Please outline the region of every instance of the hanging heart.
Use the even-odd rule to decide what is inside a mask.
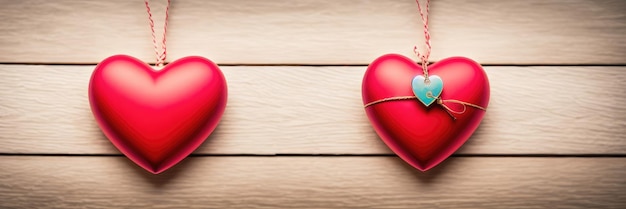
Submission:
[[[479,64],[467,58],[455,57],[442,60],[428,67],[431,85],[424,85],[423,69],[412,60],[402,55],[390,54],[379,58],[369,65],[364,77],[362,87],[362,95],[366,113],[375,130],[385,144],[406,162],[419,170],[425,171],[440,163],[452,154],[464,144],[477,128],[483,118],[489,99],[489,85],[487,76]],[[426,97],[429,91],[439,100]],[[444,105],[444,101],[452,102]]]
[[[156,174],[164,171],[182,160],[200,146],[216,127],[225,109],[227,97],[227,89],[224,77],[216,64],[202,57],[186,57],[173,62],[167,65],[160,71],[156,71],[146,64],[132,57],[121,55],[117,55],[108,58],[98,64],[91,78],[89,88],[89,96],[91,108],[99,126],[106,136],[121,152],[138,165],[147,170]]]

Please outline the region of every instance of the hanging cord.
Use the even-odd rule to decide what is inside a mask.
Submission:
[[[166,37],[169,15],[169,9],[171,2],[171,0],[167,0],[167,5],[165,13],[165,19],[164,24],[163,35],[160,47],[159,46],[156,39],[156,34],[154,26],[154,22],[148,0],[144,0],[145,2],[146,9],[148,14],[149,23],[151,30],[153,43],[156,56],[156,61],[155,66],[161,67],[164,65],[166,58],[167,54],[166,45]],[[159,48],[163,49],[161,53],[159,49]]]
[[[416,1],[421,18],[423,23],[424,29],[424,35],[425,39],[426,51],[424,54],[420,53],[416,44],[413,49],[413,50],[415,54],[421,61],[423,72],[425,78],[425,82],[429,82],[429,76],[427,67],[428,63],[429,55],[430,57],[432,47],[431,45],[429,28],[428,24],[429,20],[428,18],[429,14],[429,10],[430,0],[427,0],[426,5],[425,4],[426,11],[424,12],[419,2],[419,0],[416,0]]]

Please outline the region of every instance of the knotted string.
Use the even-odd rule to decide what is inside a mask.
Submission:
[[[473,107],[481,110],[486,111],[486,108],[485,108],[481,106],[466,102],[458,100],[448,99],[450,100],[443,100],[440,98],[436,98],[436,103],[443,107],[450,116],[455,120],[456,120],[456,118],[452,113],[460,115],[461,114],[465,113],[467,109],[467,106]],[[447,103],[454,103],[459,104],[464,108],[460,111],[456,111],[444,104]]]
[[[417,44],[415,45],[413,50],[416,56],[420,59],[422,67],[425,80],[424,82],[429,83],[428,64],[428,60],[432,49],[428,24],[429,7],[430,1],[431,0],[427,0],[425,7],[425,13],[418,0],[416,0],[419,12],[423,23],[425,40],[426,52],[423,54],[419,52]],[[437,104],[444,108],[444,109],[454,120],[458,119],[453,114],[464,114],[467,110],[467,106],[472,107],[481,110],[486,111],[486,108],[479,105],[474,104],[458,100],[450,99],[443,100],[439,97],[435,97],[431,94],[425,95],[430,98],[435,99]],[[370,106],[385,102],[407,100],[414,100],[418,98],[415,96],[402,96],[398,97],[394,97],[386,98],[367,103],[363,106],[366,108]],[[459,104],[464,108],[460,111],[454,110],[444,103],[454,103]]]
[[[168,23],[169,11],[171,0],[168,0],[166,9],[165,14],[165,19],[164,24],[163,35],[160,47],[157,43],[156,38],[156,34],[154,26],[154,22],[148,0],[144,0],[145,2],[146,9],[148,14],[149,23],[151,30],[152,35],[152,39],[156,56],[156,61],[155,66],[161,67],[163,66],[166,59],[167,54],[166,47],[166,35]],[[159,48],[163,49],[161,53],[159,49]]]

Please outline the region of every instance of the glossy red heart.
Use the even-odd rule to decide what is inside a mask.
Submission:
[[[218,66],[209,60],[201,57],[186,57],[173,62],[167,65],[161,70],[157,71],[145,63],[133,57],[122,55],[117,55],[108,58],[99,63],[92,75],[89,88],[89,98],[92,111],[99,126],[109,140],[126,156],[141,167],[156,174],[164,171],[182,160],[200,146],[216,127],[225,109],[227,98],[227,88],[225,79]]]
[[[416,99],[406,99],[378,103],[365,108],[368,117],[376,132],[388,147],[409,164],[420,170],[425,171],[439,164],[462,146],[478,127],[486,111],[466,105],[466,110],[463,114],[449,113],[441,104],[433,104],[427,107]],[[416,75],[423,75],[422,67],[410,59],[401,55],[389,54],[380,57],[370,64],[365,74],[362,85],[363,105],[387,98],[413,96],[411,81]],[[443,90],[440,96],[441,100],[457,100],[477,105],[486,108],[490,97],[488,78],[480,65],[472,60],[461,57],[453,57],[438,62],[428,66],[429,75],[438,75],[443,81]],[[457,103],[443,103],[454,111],[463,111],[463,106]]]

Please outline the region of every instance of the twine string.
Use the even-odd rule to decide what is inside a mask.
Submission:
[[[428,65],[428,60],[431,53],[432,46],[431,45],[430,35],[428,23],[429,21],[428,17],[430,12],[429,11],[430,0],[427,0],[425,7],[425,13],[421,6],[419,2],[419,0],[416,0],[416,1],[421,19],[423,23],[424,28],[424,32],[426,51],[424,54],[420,53],[417,45],[414,46],[413,51],[418,58],[420,59],[425,79],[425,82],[429,82],[429,76],[427,67]]]
[[[151,30],[152,37],[152,41],[154,46],[154,50],[156,55],[156,61],[155,66],[161,67],[164,65],[166,58],[167,54],[166,45],[166,37],[169,15],[169,9],[171,2],[171,0],[167,0],[167,5],[165,13],[165,17],[163,33],[162,39],[160,47],[156,39],[157,39],[154,25],[155,26],[151,11],[151,9],[149,5],[149,0],[144,0],[146,8],[148,15],[149,23]],[[161,53],[159,49],[159,47],[162,51]]]
[[[436,103],[442,107],[454,120],[458,119],[453,115],[455,114],[459,115],[463,114],[467,111],[468,107],[472,107],[481,110],[486,111],[486,108],[479,105],[474,104],[458,100],[450,99],[442,99],[439,97],[433,97],[432,94],[427,94],[427,97],[436,99]],[[363,106],[366,108],[380,103],[392,101],[411,100],[417,99],[417,96],[401,96],[399,97],[394,97],[386,98],[367,103]],[[444,103],[453,103],[460,104],[463,108],[462,110],[458,111],[451,108]]]
[[[394,97],[377,100],[366,104],[363,106],[366,108],[370,106],[385,102],[393,101],[408,100],[416,99],[418,97],[414,96],[404,96],[402,97]]]

